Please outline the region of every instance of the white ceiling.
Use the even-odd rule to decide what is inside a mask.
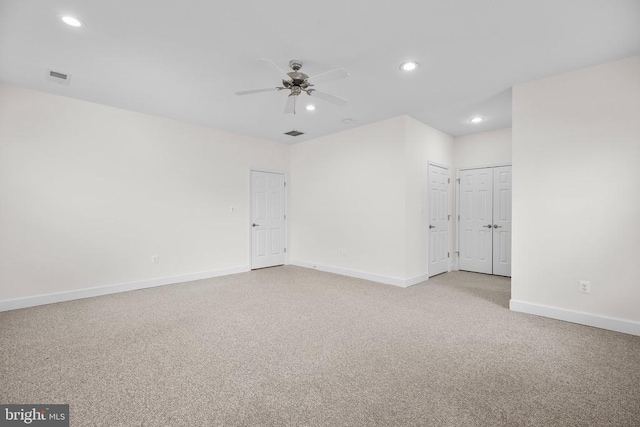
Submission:
[[[76,0],[0,0],[0,81],[67,96],[288,143],[298,142],[405,113],[449,134],[460,135],[508,127],[511,122],[511,87],[515,84],[640,53],[640,0],[417,0],[413,1],[327,0],[312,3],[276,0],[215,1],[121,0],[98,1]],[[318,89],[350,99],[349,105],[341,108],[316,100],[317,110],[309,113],[301,108],[297,115],[284,115],[285,91],[238,97],[233,92],[278,85],[280,76],[258,58],[270,58],[284,69],[292,57],[304,61],[303,71],[312,75],[340,66],[352,73],[348,79],[318,85]],[[70,86],[57,85],[44,79],[47,67],[73,75]],[[62,13],[77,16],[88,24],[82,29],[69,28],[55,16]],[[400,62],[415,59],[422,65],[411,75],[399,70]],[[307,134],[296,138],[282,134],[295,128]],[[475,114],[487,118],[477,126],[467,122]],[[345,117],[355,119],[351,124],[341,122]]]

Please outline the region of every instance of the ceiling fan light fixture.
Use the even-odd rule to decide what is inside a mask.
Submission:
[[[285,114],[296,114],[296,105],[298,97],[304,95],[320,99],[336,106],[343,106],[347,104],[349,100],[318,90],[313,87],[317,84],[349,77],[349,73],[345,69],[338,68],[310,77],[300,71],[302,67],[302,62],[297,60],[291,60],[289,65],[293,71],[286,73],[272,61],[263,58],[262,60],[269,62],[278,72],[282,76],[281,85],[266,88],[236,92],[236,95],[241,96],[258,93],[285,90],[290,92],[288,96],[284,111]],[[314,104],[307,104],[306,110],[312,111],[316,108]]]
[[[484,118],[477,116],[479,117],[475,117],[471,119],[470,118],[470,122],[476,124],[481,123],[484,119]]]
[[[72,27],[79,28],[79,27],[83,27],[85,25],[83,21],[76,17],[68,15],[59,15],[59,18],[66,24]]]
[[[418,64],[419,65],[417,62],[409,61],[407,62],[405,62],[400,65],[400,69],[404,71],[413,71],[418,68]]]

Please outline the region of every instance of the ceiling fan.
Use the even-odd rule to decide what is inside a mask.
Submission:
[[[282,77],[282,86],[236,92],[239,96],[272,91],[290,90],[284,112],[285,114],[296,113],[296,109],[297,99],[303,92],[310,96],[320,99],[338,106],[345,106],[348,100],[315,89],[314,85],[344,78],[350,76],[346,70],[339,68],[324,72],[311,77],[300,71],[302,67],[302,62],[294,59],[288,63],[292,71],[286,72],[269,59],[261,58],[260,60],[267,61],[279,72]]]

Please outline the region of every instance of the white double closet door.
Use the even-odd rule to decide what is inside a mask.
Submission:
[[[460,211],[459,232],[459,269],[468,271],[505,276],[511,276],[511,166],[496,167],[460,170],[459,175],[460,179],[459,194]]]

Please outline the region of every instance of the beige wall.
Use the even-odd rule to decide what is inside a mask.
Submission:
[[[198,272],[248,266],[248,171],[252,167],[288,172],[289,146],[151,116],[7,85],[0,85],[0,301],[15,298]],[[151,264],[150,257],[157,254],[160,258],[160,264]],[[231,205],[238,208],[230,213]]]
[[[537,304],[601,316],[640,321],[640,175],[640,56],[518,85],[514,88],[513,117],[513,266],[512,299],[530,304]],[[592,281],[591,294],[578,293],[578,280]]]

